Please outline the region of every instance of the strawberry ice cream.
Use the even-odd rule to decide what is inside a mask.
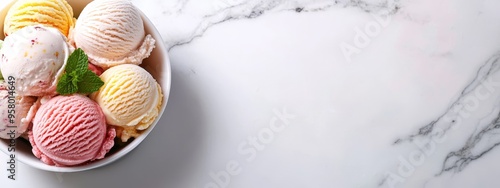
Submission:
[[[0,138],[7,139],[13,139],[18,137],[25,132],[28,128],[38,108],[38,104],[36,97],[23,96],[10,96],[7,86],[4,81],[0,81]],[[11,105],[10,102],[14,102]],[[11,111],[14,110],[14,113]],[[11,116],[15,116],[12,118]]]
[[[33,147],[32,153],[46,164],[58,166],[76,166],[91,161],[104,158],[106,154],[114,145],[115,130],[111,127],[107,127],[104,115],[97,103],[82,95],[71,95],[69,96],[58,96],[51,99],[41,105],[33,121],[33,129],[29,133],[29,139]]]

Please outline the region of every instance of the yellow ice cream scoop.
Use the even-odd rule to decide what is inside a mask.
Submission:
[[[137,137],[140,133],[148,128],[154,121],[159,114],[162,102],[162,92],[160,86],[148,71],[139,66],[131,64],[124,64],[112,67],[106,70],[100,77],[104,82],[104,85],[96,92],[89,96],[100,105],[106,118],[106,122],[110,125],[118,126],[117,131],[117,136],[125,142],[131,137]]]
[[[72,7],[68,4],[66,0],[17,0],[14,4],[9,10],[6,16],[4,24],[4,32],[5,36],[7,36],[22,28],[29,26],[41,24],[48,27],[52,27],[57,29],[63,34],[67,37],[71,28],[74,27],[76,20],[73,16],[73,11]]]

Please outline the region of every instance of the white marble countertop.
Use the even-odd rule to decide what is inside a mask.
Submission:
[[[1,187],[74,188],[100,187],[115,188],[210,188],[221,187],[242,188],[270,187],[303,188],[373,188],[382,187],[439,188],[443,187],[476,188],[500,187],[500,183],[497,179],[500,170],[500,81],[500,1],[492,0],[291,0],[175,0],[171,1],[149,0],[132,0],[155,23],[169,49],[172,65],[172,88],[169,103],[159,125],[140,146],[124,158],[106,167],[79,173],[54,173],[37,170],[22,164],[18,166],[17,181],[8,180],[3,169],[0,174]],[[0,161],[7,161],[6,156],[0,155]]]

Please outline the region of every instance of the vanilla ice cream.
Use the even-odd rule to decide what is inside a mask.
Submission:
[[[124,0],[95,0],[87,5],[79,16],[74,29],[70,35],[70,40],[76,47],[84,50],[88,55],[90,62],[105,69],[114,66],[122,64],[141,64],[143,60],[149,56],[155,46],[155,40],[150,34],[146,35],[142,18],[139,11],[130,1]]]
[[[17,95],[26,96],[39,96],[52,95],[56,94],[57,83],[64,70],[70,51],[69,47],[64,36],[56,29],[38,25],[36,26],[28,26],[9,35],[5,40],[0,52],[1,57],[0,62],[0,68],[2,75],[6,78],[10,76],[14,77]]]

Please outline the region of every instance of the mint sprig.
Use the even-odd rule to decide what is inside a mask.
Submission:
[[[62,95],[69,95],[74,93],[89,94],[98,91],[104,83],[95,73],[88,69],[88,57],[81,48],[77,48],[69,57],[66,65],[65,72],[61,77],[57,85],[57,92]]]

